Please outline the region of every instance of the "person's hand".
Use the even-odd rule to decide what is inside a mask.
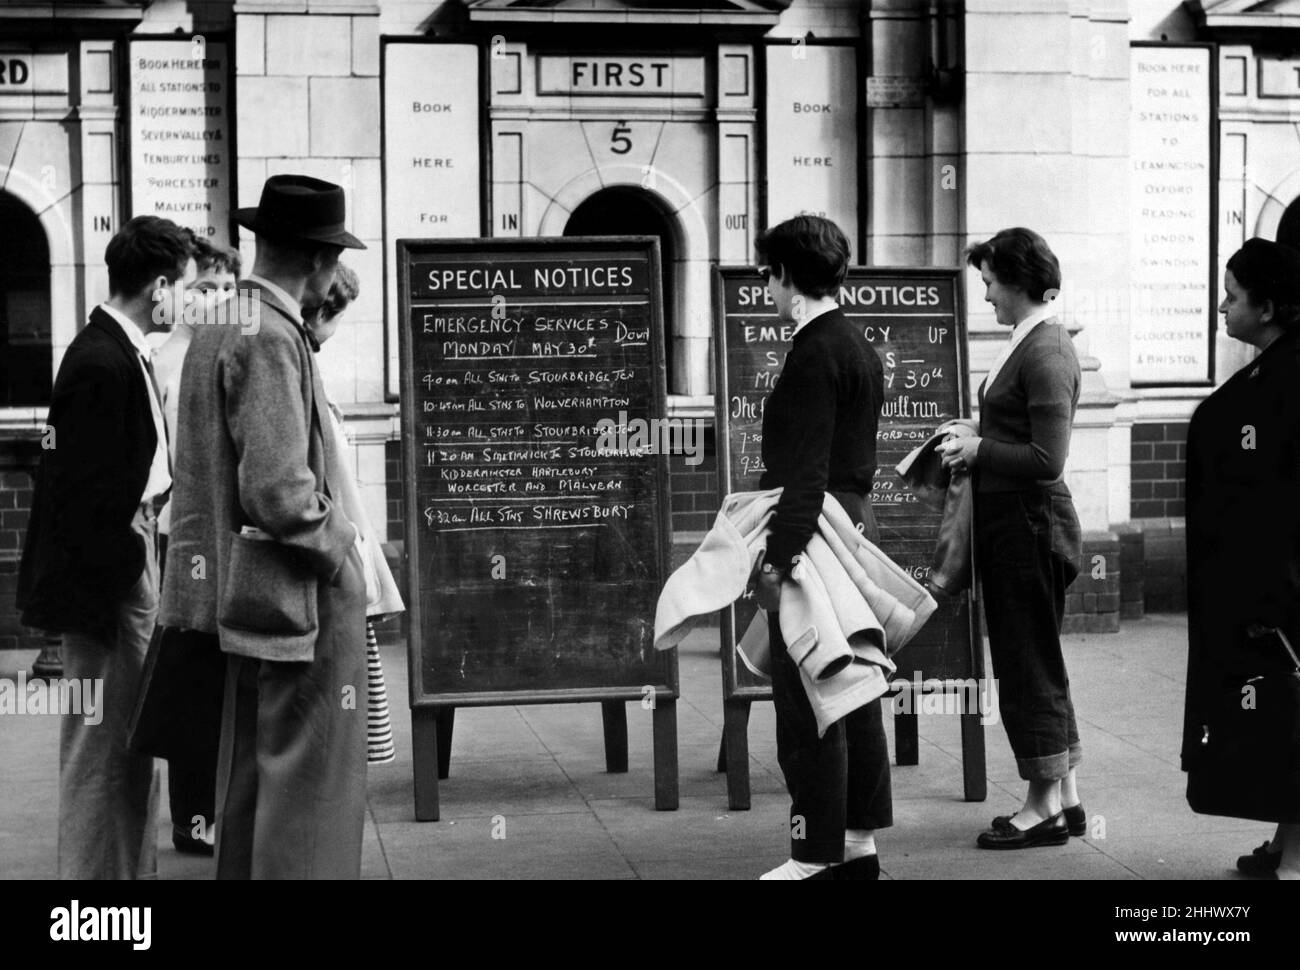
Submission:
[[[936,447],[936,452],[940,453],[943,467],[953,473],[967,473],[975,467],[981,438],[977,436],[951,437]]]
[[[756,597],[759,608],[769,612],[776,612],[779,608],[782,577],[779,572],[771,571],[760,571],[757,577],[755,588]]]

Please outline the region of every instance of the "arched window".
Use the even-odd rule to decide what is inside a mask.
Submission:
[[[676,274],[678,257],[675,228],[670,216],[650,193],[632,186],[614,186],[597,192],[581,203],[573,212],[564,229],[564,236],[654,236],[659,237],[663,292],[664,344],[667,372],[667,393],[678,392],[673,335],[677,299]]]
[[[0,190],[0,237],[5,240],[5,258],[0,261],[0,407],[49,405],[52,387],[52,369],[49,247],[45,233],[36,214],[11,194]]]

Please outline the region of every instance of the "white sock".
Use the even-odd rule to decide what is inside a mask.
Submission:
[[[877,851],[874,836],[874,830],[854,830],[850,829],[845,832],[845,862],[871,855],[875,855]]]
[[[800,880],[805,879],[827,868],[826,864],[802,863],[791,859],[780,866],[760,876],[760,880]]]

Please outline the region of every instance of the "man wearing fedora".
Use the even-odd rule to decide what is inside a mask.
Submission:
[[[238,297],[260,308],[259,325],[198,327],[185,360],[181,379],[176,469],[160,624],[215,634],[228,660],[217,776],[216,855],[217,878],[358,878],[365,805],[366,740],[365,585],[354,529],[336,499],[340,485],[327,480],[326,469],[335,466],[325,398],[302,312],[325,301],[342,248],[365,248],[345,227],[344,190],[331,183],[301,175],[276,175],[266,181],[257,209],[238,209],[237,221],[256,235],[256,262]]]

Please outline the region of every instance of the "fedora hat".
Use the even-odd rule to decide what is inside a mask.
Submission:
[[[238,208],[235,218],[240,225],[272,240],[285,241],[299,240],[331,243],[345,248],[364,249],[366,245],[344,229],[345,201],[343,188],[333,183],[303,175],[273,175],[264,183],[258,207],[253,208]]]

